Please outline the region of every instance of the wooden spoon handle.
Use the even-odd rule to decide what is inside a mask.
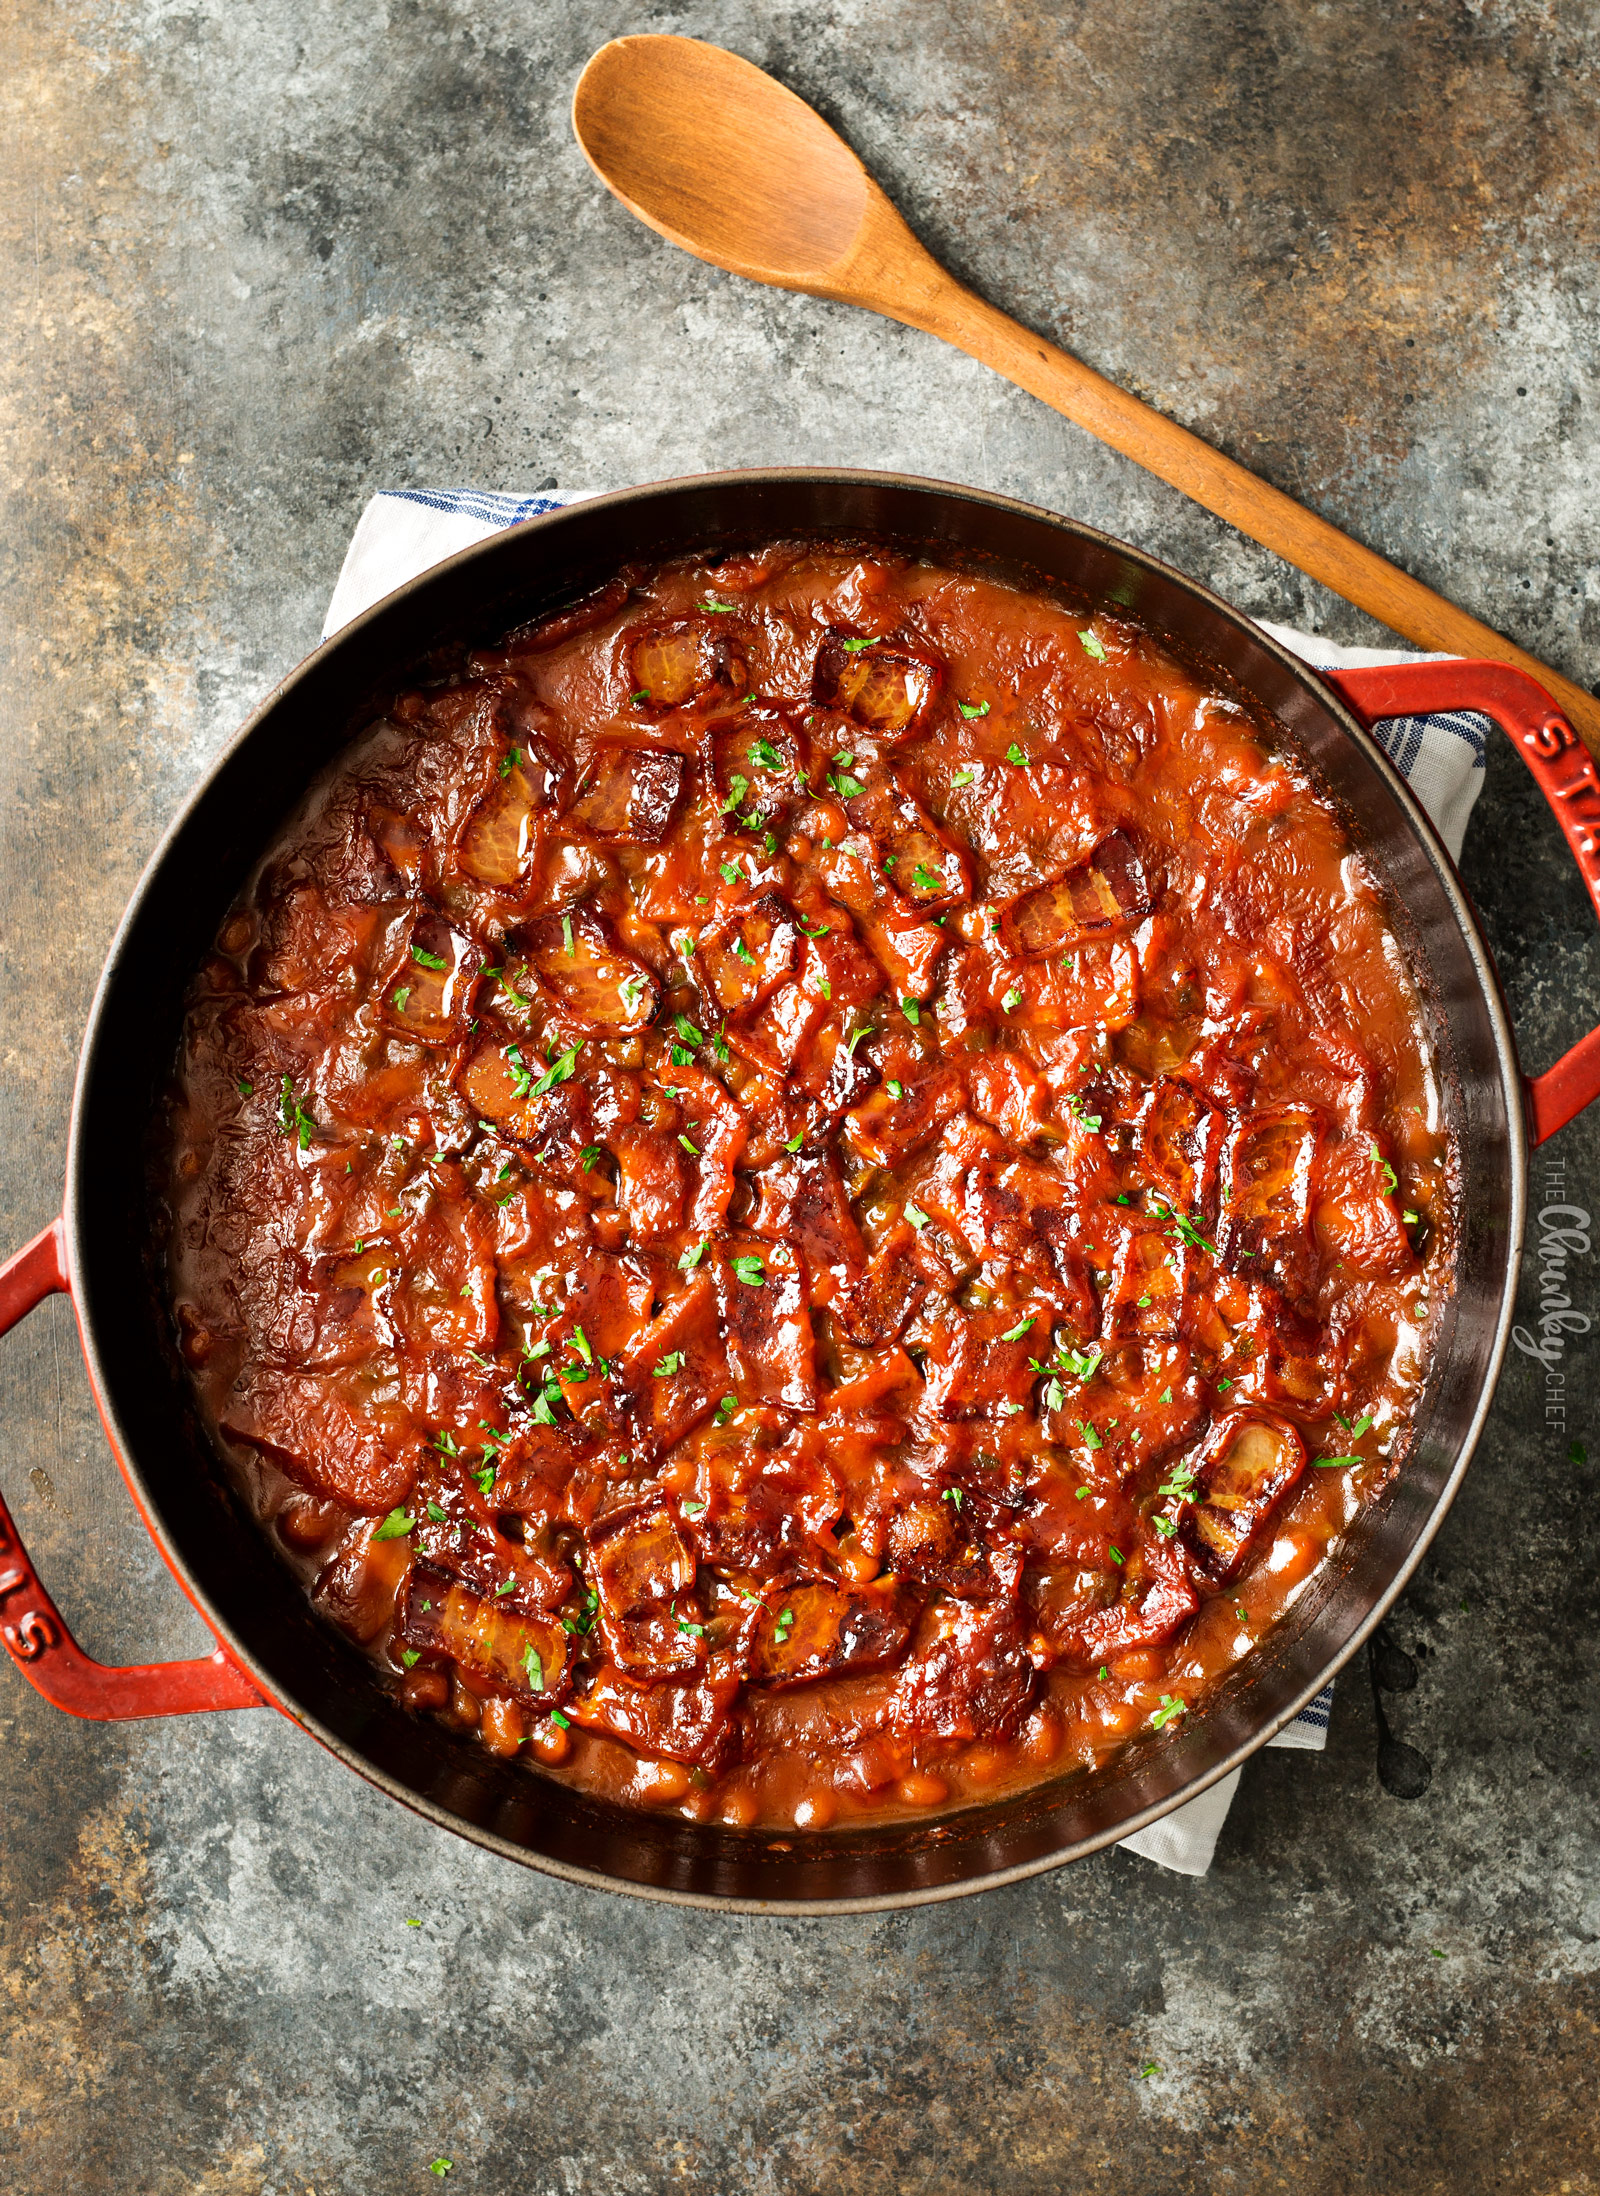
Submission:
[[[1600,759],[1600,700],[1197,437],[968,291],[918,246],[914,280],[907,280],[906,241],[915,242],[886,198],[869,210],[843,295],[864,303],[863,289],[869,282],[878,311],[950,341],[1396,632],[1425,649],[1504,662],[1530,674],[1552,695],[1590,751]]]

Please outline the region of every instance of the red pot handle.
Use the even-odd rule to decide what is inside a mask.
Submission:
[[[207,1658],[156,1665],[106,1666],[88,1657],[78,1646],[36,1574],[8,1509],[0,1498],[0,1639],[24,1676],[55,1706],[85,1719],[116,1721],[201,1711],[265,1706],[254,1686],[220,1648]],[[0,1335],[8,1330],[49,1294],[69,1290],[61,1222],[57,1220],[0,1268]]]
[[[1385,717],[1470,709],[1488,715],[1508,734],[1542,790],[1572,851],[1596,911],[1600,914],[1600,783],[1593,760],[1556,704],[1530,675],[1493,660],[1451,659],[1319,672],[1366,725]],[[1538,1146],[1600,1095],[1600,1030],[1598,1026],[1544,1073],[1526,1080],[1531,1142]]]

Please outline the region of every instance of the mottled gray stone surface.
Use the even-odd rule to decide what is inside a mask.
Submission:
[[[1600,673],[1598,17],[1585,0],[1311,4],[758,0],[680,13],[462,0],[16,0],[0,13],[5,341],[0,347],[0,1214],[18,1243],[56,1210],[75,1042],[115,917],[167,814],[257,697],[310,645],[359,506],[381,484],[587,485],[760,461],[864,462],[992,485],[1064,509],[1165,554],[1253,610],[1358,639],[1364,621],[957,354],[847,310],[743,286],[671,253],[598,192],[569,138],[565,105],[582,58],[617,29],[687,29],[776,68],[846,130],[925,236],[966,278],[1584,681]],[[1116,1852],[1006,1892],[901,1917],[795,1924],[690,1915],[563,1888],[415,1823],[270,1714],[102,1729],[60,1718],[0,1666],[0,2174],[7,2189],[387,2194],[448,2155],[463,2190],[800,2191],[1595,2190],[1598,1965],[1596,1466],[1567,1460],[1595,1397],[1595,1341],[1570,1346],[1572,1426],[1546,1434],[1540,1370],[1514,1357],[1470,1483],[1391,1626],[1421,1672],[1389,1717],[1433,1765],[1426,1796],[1402,1802],[1376,1780],[1373,1697],[1359,1665],[1342,1682],[1326,1756],[1267,1755],[1250,1766],[1211,1877],[1192,1883]],[[87,1648],[113,1660],[195,1652],[203,1634],[136,1524],[94,1419],[68,1313],[52,1304],[0,1349],[1,1485]],[[1466,853],[1532,1066],[1553,1058],[1600,1006],[1593,919],[1533,793],[1501,745]],[[1570,1201],[1600,1210],[1600,1123],[1576,1125],[1556,1146]]]

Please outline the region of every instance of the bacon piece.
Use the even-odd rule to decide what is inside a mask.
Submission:
[[[809,1413],[817,1409],[814,1342],[804,1268],[795,1250],[749,1235],[740,1241],[717,1244],[712,1263],[720,1318],[736,1391],[743,1402]]]
[[[673,1678],[696,1669],[706,1658],[704,1614],[692,1600],[676,1611],[661,1606],[645,1608],[624,1619],[601,1614],[601,1639],[614,1667],[630,1677],[653,1682]]]
[[[603,1194],[604,1177],[593,1176],[584,1164],[584,1155],[592,1146],[591,1084],[569,1079],[536,1096],[536,1077],[541,1079],[547,1065],[530,1046],[506,1045],[493,1037],[484,1039],[464,1065],[459,1082],[464,1097],[482,1123],[494,1126],[505,1139],[523,1146],[544,1171],[583,1188],[592,1198]]]
[[[388,959],[377,987],[381,1018],[392,1031],[425,1045],[454,1043],[464,1020],[475,981],[484,963],[477,946],[431,910],[421,909],[403,927],[396,951]]]
[[[621,1355],[649,1317],[655,1291],[653,1276],[637,1259],[595,1251],[565,1277],[562,1304],[563,1321],[582,1328],[596,1355],[609,1358]]]
[[[493,1493],[495,1508],[528,1518],[551,1522],[569,1518],[568,1488],[595,1446],[575,1425],[534,1423],[522,1425],[499,1453]]]
[[[255,1244],[236,1274],[239,1302],[260,1359],[294,1372],[359,1366],[396,1340],[391,1314],[391,1277],[399,1256],[392,1241],[368,1238],[359,1254],[352,1249],[316,1254],[273,1247],[264,1239]]]
[[[889,1664],[903,1655],[911,1634],[918,1606],[894,1581],[881,1581],[853,1589],[822,1582],[788,1586],[766,1602],[754,1632],[749,1668],[750,1682],[779,1689]]]
[[[434,1193],[410,1210],[396,1228],[405,1262],[394,1278],[388,1299],[395,1322],[410,1345],[453,1355],[491,1352],[498,1338],[499,1322],[492,1213],[470,1195],[458,1160],[441,1158],[428,1170]]]
[[[1002,941],[1010,951],[1039,959],[1070,951],[1080,944],[1126,931],[1150,912],[1152,896],[1144,865],[1126,835],[1118,831],[1101,840],[1090,859],[1014,901],[1001,912]]]
[[[413,1418],[397,1404],[380,1400],[360,1376],[294,1375],[258,1370],[229,1400],[220,1420],[224,1435],[260,1450],[301,1486],[336,1499],[355,1511],[382,1515],[408,1495],[424,1445]]]
[[[693,1063],[670,1069],[687,1119],[687,1135],[694,1149],[690,1157],[697,1174],[689,1225],[705,1235],[722,1226],[735,1188],[735,1167],[743,1152],[749,1135],[749,1116],[716,1077]]]
[[[717,1293],[711,1275],[701,1272],[646,1326],[624,1358],[618,1376],[646,1433],[664,1447],[676,1441],[695,1423],[709,1414],[734,1389],[727,1359],[718,1331],[716,1315]]]
[[[1004,1740],[1015,1734],[1034,1699],[1038,1679],[1024,1648],[1016,1604],[1009,1602],[978,1604],[944,1601],[928,1606],[910,1657],[894,1683],[885,1719],[889,1729],[909,1735],[954,1740]]]
[[[812,695],[817,702],[843,711],[868,730],[906,738],[925,721],[945,677],[945,666],[932,651],[898,638],[891,641],[830,629],[818,650],[812,671]]]
[[[1314,1233],[1333,1259],[1341,1259],[1358,1273],[1375,1278],[1393,1278],[1415,1271],[1416,1260],[1396,1203],[1397,1180],[1375,1139],[1366,1132],[1332,1134],[1323,1142],[1316,1171],[1317,1199],[1313,1213]]]
[[[667,1605],[694,1586],[694,1558],[664,1500],[654,1503],[610,1517],[589,1537],[593,1555],[592,1577],[599,1595],[601,1633],[607,1652],[618,1668],[634,1676],[663,1677],[694,1668],[705,1653],[698,1609],[691,1604],[686,1615],[675,1614]]]
[[[462,1468],[452,1472],[435,1463],[421,1478],[408,1506],[413,1521],[409,1538],[417,1556],[479,1594],[528,1613],[549,1614],[558,1608],[572,1592],[573,1574],[568,1564],[509,1540],[495,1525],[486,1498]]]
[[[1235,1129],[1227,1150],[1218,1245],[1223,1264],[1250,1279],[1277,1279],[1291,1296],[1304,1299],[1311,1295],[1314,1277],[1314,1248],[1309,1225],[1310,1203],[1321,1129],[1310,1109],[1286,1108],[1254,1115]]]
[[[541,744],[526,736],[504,756],[487,793],[476,803],[459,837],[456,858],[461,871],[480,882],[505,889],[527,882],[537,848],[539,819],[552,813],[559,804],[560,770]]]
[[[844,1500],[825,1451],[814,1438],[775,1445],[786,1423],[777,1411],[741,1410],[733,1423],[703,1425],[686,1446],[695,1463],[697,1485],[708,1506],[693,1528],[705,1560],[726,1572],[747,1572],[770,1578],[820,1566],[824,1556],[820,1541],[841,1515]]]
[[[863,834],[853,833],[834,848],[821,850],[816,857],[816,868],[832,897],[845,907],[859,925],[867,945],[884,970],[896,998],[928,999],[933,989],[937,964],[949,941],[944,930],[923,923],[907,901],[885,879],[873,843]]]
[[[945,1126],[939,1148],[911,1185],[911,1200],[938,1220],[972,1259],[1013,1266],[1043,1291],[1049,1291],[1054,1269],[1033,1218],[1058,1212],[1072,1192],[1067,1179],[1011,1155],[992,1130],[963,1115],[954,1116]]]
[[[1129,1225],[1122,1235],[1104,1300],[1104,1333],[1108,1339],[1175,1340],[1185,1331],[1185,1315],[1195,1275],[1195,1252],[1175,1238],[1164,1223],[1140,1220]]]
[[[513,1141],[530,1146],[539,1140],[539,1101],[531,1097],[532,1082],[544,1072],[545,1065],[530,1045],[507,1041],[504,1033],[482,1035],[461,1068],[459,1080],[462,1094],[476,1117],[491,1123]]]
[[[797,982],[782,983],[753,1017],[732,1022],[727,1031],[728,1043],[756,1065],[785,1075],[825,1016],[825,1004]]]
[[[1021,1056],[1010,1050],[972,1056],[965,1064],[966,1086],[974,1114],[994,1126],[1012,1144],[1025,1145],[1046,1134],[1058,1137],[1060,1133],[1048,1118],[1049,1092],[1043,1077]]]
[[[799,973],[804,988],[828,1009],[857,1008],[884,990],[886,981],[881,964],[856,943],[850,918],[839,906],[824,903],[801,922],[805,940]]]
[[[666,750],[645,750],[601,744],[595,751],[578,796],[562,820],[568,829],[604,841],[623,841],[646,845],[658,843],[665,834],[682,787],[684,761],[681,755]]]
[[[675,1759],[693,1765],[715,1768],[730,1754],[736,1735],[731,1711],[742,1686],[738,1672],[714,1658],[703,1676],[643,1683],[608,1665],[601,1668],[589,1693],[573,1701],[568,1711],[572,1721],[619,1739],[645,1755]]]
[[[1083,1633],[1087,1621],[1106,1612],[1117,1596],[1117,1586],[1102,1567],[1086,1561],[1074,1565],[1070,1533],[1067,1546],[1050,1545],[1037,1532],[1030,1535],[1049,1557],[1057,1558],[1040,1568],[1030,1567],[1023,1577],[1023,1599],[1031,1623],[1056,1653],[1073,1662],[1084,1658]],[[1098,1541],[1104,1537],[1096,1533],[1087,1537]]]
[[[681,1226],[688,1187],[685,1159],[675,1138],[662,1129],[637,1124],[615,1131],[610,1144],[618,1166],[618,1200],[625,1210],[632,1233],[643,1242],[675,1232]]]
[[[1186,1083],[1164,1076],[1154,1086],[1135,1121],[1136,1149],[1142,1170],[1176,1210],[1198,1220],[1208,1221],[1216,1214],[1220,1155],[1225,1132],[1224,1115]]]
[[[800,1091],[814,1100],[823,1120],[815,1125],[830,1135],[842,1114],[879,1080],[876,1064],[863,1048],[871,1024],[855,1022],[852,1014],[846,1021],[864,1032],[854,1045],[838,1024],[822,1026],[807,1046],[793,1078]]]
[[[539,1099],[533,1157],[541,1169],[568,1182],[583,1186],[591,1196],[601,1196],[606,1178],[586,1164],[584,1155],[592,1149],[593,1129],[590,1086],[585,1082],[571,1081],[557,1086]]]
[[[405,1539],[375,1539],[376,1520],[361,1517],[347,1527],[332,1556],[320,1572],[310,1595],[314,1604],[329,1619],[365,1645],[370,1643],[394,1623],[396,1604],[413,1557]]]
[[[889,1520],[885,1540],[885,1560],[894,1572],[922,1586],[969,1600],[990,1600],[1002,1587],[985,1549],[969,1532],[963,1490],[951,1488],[936,1492],[930,1490],[896,1508]]]
[[[819,1306],[832,1301],[838,1290],[859,1273],[865,1257],[864,1246],[834,1162],[826,1151],[809,1151],[794,1155],[784,1154],[768,1163],[760,1174],[760,1203],[749,1224],[755,1234],[799,1246],[813,1284],[813,1302]]]
[[[887,1727],[899,1673],[892,1665],[881,1670],[848,1673],[819,1686],[794,1688],[754,1686],[747,1692],[741,1708],[745,1759],[754,1761],[785,1757],[806,1761],[858,1761],[866,1774],[857,1780],[866,1789],[882,1788],[910,1767],[910,1744],[891,1740]]]
[[[1239,1572],[1253,1538],[1306,1468],[1305,1446],[1298,1432],[1284,1422],[1232,1413],[1211,1431],[1196,1469],[1197,1499],[1185,1513],[1181,1530],[1199,1570],[1213,1587],[1225,1585]]]
[[[1242,1314],[1237,1300],[1229,1306],[1229,1318],[1239,1329],[1235,1342],[1235,1403],[1259,1403],[1326,1416],[1335,1402],[1346,1367],[1337,1324],[1331,1332],[1316,1314],[1315,1307],[1292,1307],[1282,1289],[1264,1277],[1251,1280]],[[1241,1270],[1246,1274],[1265,1264],[1265,1260],[1252,1260]],[[1381,1346],[1385,1361],[1392,1346],[1392,1334]]]
[[[749,684],[744,649],[723,619],[715,624],[684,621],[646,628],[632,640],[629,657],[635,702],[642,700],[656,711],[742,694]]]
[[[939,831],[920,804],[877,763],[859,762],[856,770],[867,773],[863,791],[844,800],[851,826],[867,835],[876,850],[879,868],[892,879],[898,893],[922,914],[933,914],[972,899],[971,862],[954,840]],[[861,783],[859,775],[849,782]]]
[[[841,1128],[856,1155],[876,1166],[896,1166],[962,1109],[962,1084],[957,1070],[940,1064],[889,1079],[901,1083],[898,1095],[883,1081],[845,1115]]]
[[[1252,1116],[1235,1130],[1227,1155],[1225,1228],[1227,1255],[1231,1263],[1242,1251],[1283,1233],[1304,1231],[1309,1207],[1312,1165],[1317,1141],[1317,1125],[1308,1110],[1291,1108]]]
[[[566,912],[544,916],[518,933],[515,949],[526,957],[544,984],[557,995],[569,1012],[604,1030],[625,1036],[644,1027],[658,1011],[661,990],[655,978],[639,960],[618,946],[603,919],[583,903]]]
[[[653,1603],[664,1602],[692,1588],[696,1572],[693,1555],[664,1499],[611,1516],[592,1533],[593,1573],[603,1609],[615,1618],[631,1617]]]
[[[929,1281],[916,1256],[917,1235],[908,1223],[901,1222],[892,1230],[869,1263],[864,1274],[837,1300],[836,1313],[848,1338],[860,1348],[879,1349],[899,1338],[929,1287]]]
[[[1059,1202],[1031,1201],[1027,1213],[1027,1226],[1041,1247],[1053,1280],[1060,1316],[1076,1335],[1085,1337],[1096,1331],[1100,1317],[1098,1300],[1090,1278],[1089,1248],[1080,1231],[1078,1213],[1073,1209],[1070,1193]],[[1025,1261],[1030,1271],[1035,1270],[1031,1261]]]
[[[1033,1376],[1028,1359],[1038,1353],[1038,1343],[1049,1336],[1050,1308],[1019,1317],[1013,1312],[984,1311],[964,1314],[951,1307],[933,1325],[924,1366],[924,1408],[947,1423],[980,1420],[1002,1423],[1024,1412],[1031,1395]],[[1025,1322],[1029,1331],[1009,1341],[1007,1332]]]
[[[1127,1650],[1160,1644],[1171,1638],[1198,1608],[1200,1598],[1190,1578],[1182,1546],[1154,1536],[1126,1565],[1124,1594],[1111,1605],[1086,1615],[1079,1634],[1078,1653],[1086,1664],[1098,1663]]]
[[[786,720],[775,711],[751,707],[741,711],[735,727],[719,730],[712,742],[714,783],[726,833],[740,829],[777,831],[793,806],[801,778],[798,745]]]
[[[759,1006],[794,968],[800,934],[794,912],[778,892],[765,892],[738,908],[721,922],[702,933],[695,949],[711,992],[726,1015],[747,1014]]]
[[[433,1664],[455,1662],[522,1700],[541,1706],[558,1705],[570,1691],[570,1637],[559,1622],[513,1613],[475,1595],[433,1568],[418,1564],[411,1570],[397,1615],[396,1638],[416,1657]]]

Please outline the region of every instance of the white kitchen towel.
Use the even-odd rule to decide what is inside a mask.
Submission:
[[[377,493],[362,510],[324,621],[324,639],[417,574],[496,531],[576,502],[597,491],[544,490],[518,495],[466,489],[410,489]],[[1459,858],[1468,817],[1482,787],[1489,719],[1471,712],[1449,712],[1379,720],[1372,731],[1424,805],[1453,858]],[[1234,1771],[1189,1803],[1121,1842],[1127,1849],[1170,1869],[1192,1875],[1206,1874],[1242,1772]],[[1310,634],[1262,621],[1264,630],[1318,669],[1420,660],[1414,653],[1343,647]],[[1268,1745],[1319,1752],[1325,1746],[1333,1695],[1331,1683]]]

